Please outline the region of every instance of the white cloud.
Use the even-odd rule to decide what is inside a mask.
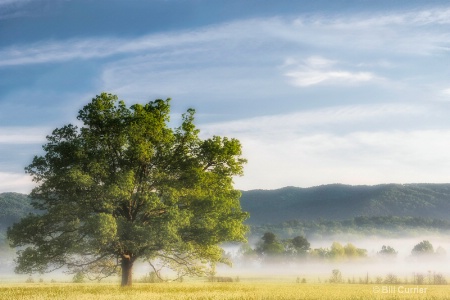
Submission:
[[[337,61],[331,60],[318,56],[311,56],[300,62],[290,58],[285,59],[285,62],[282,67],[287,68],[293,68],[293,70],[287,71],[284,75],[290,78],[290,82],[294,85],[304,87],[320,84],[350,84],[370,81],[378,78],[372,72],[355,72],[332,68],[334,66],[339,63]]]
[[[323,57],[319,56],[311,56],[305,60],[305,64],[309,67],[314,68],[324,68],[334,66],[332,65],[336,64],[336,61],[327,59]]]
[[[288,72],[284,75],[290,78],[292,83],[297,86],[304,87],[310,86],[318,84],[330,84],[355,83],[371,81],[377,77],[370,72],[354,72],[338,70],[303,70],[301,71],[294,71]]]
[[[0,172],[0,193],[5,192],[17,192],[26,194],[30,193],[32,189],[35,185],[32,181],[30,175],[25,175],[12,173]]]
[[[48,128],[24,127],[0,127],[0,144],[40,144],[46,141],[45,136],[50,132]]]
[[[286,186],[313,186],[330,183],[358,184],[403,183],[429,182],[436,183],[450,183],[450,175],[448,171],[450,167],[450,130],[430,130],[428,131],[404,131],[356,132],[342,135],[329,133],[303,134],[287,139],[274,142],[249,137],[241,139],[244,150],[244,154],[249,160],[245,170],[245,176],[235,179],[237,187],[244,190],[260,188],[271,189]]]
[[[420,106],[403,104],[344,106],[313,110],[283,115],[269,116],[231,122],[226,122],[201,126],[203,136],[220,135],[238,138],[243,145],[244,155],[249,161],[245,168],[245,176],[235,178],[236,187],[244,190],[260,188],[271,189],[286,186],[312,186],[330,183],[363,184],[430,182],[450,182],[450,129],[436,129],[424,130],[416,128],[400,130],[378,129],[367,129],[365,124],[372,123],[376,126],[391,123],[393,119],[398,121],[411,120],[420,123],[423,116],[433,116],[435,112]]]

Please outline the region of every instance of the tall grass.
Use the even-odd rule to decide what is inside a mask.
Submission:
[[[104,300],[110,299],[137,300],[157,299],[192,300],[196,299],[207,300],[257,300],[280,299],[285,300],[308,299],[381,299],[385,300],[392,299],[450,299],[450,286],[420,286],[426,288],[426,293],[403,294],[398,292],[398,286],[391,286],[391,293],[383,293],[373,288],[377,285],[320,284],[272,283],[191,283],[170,283],[136,284],[131,288],[121,288],[116,284],[53,284],[47,283],[35,284],[10,284],[0,285],[0,299],[22,300],[29,299],[37,300],[50,299],[89,300],[93,299]],[[417,287],[412,285],[404,285],[404,287]]]

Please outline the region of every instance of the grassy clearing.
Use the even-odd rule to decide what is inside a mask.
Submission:
[[[46,299],[75,299],[79,300],[96,299],[100,300],[119,299],[128,300],[159,299],[190,300],[199,299],[204,300],[208,299],[223,300],[257,300],[280,299],[290,300],[301,299],[401,299],[450,299],[450,286],[418,286],[427,290],[421,293],[411,290],[412,293],[405,293],[406,289],[418,287],[410,285],[387,286],[390,292],[382,293],[381,286],[373,285],[323,284],[266,283],[169,283],[147,284],[136,284],[131,288],[121,288],[114,284],[40,284],[10,284],[0,285],[0,299],[31,299],[35,300]]]

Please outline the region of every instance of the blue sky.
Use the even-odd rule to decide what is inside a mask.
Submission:
[[[23,170],[40,151],[46,136],[55,128],[75,121],[78,110],[92,98],[103,91],[114,93],[129,104],[171,97],[174,126],[182,112],[191,106],[197,110],[197,123],[203,137],[223,135],[240,139],[248,162],[244,177],[234,179],[236,187],[244,190],[260,188],[269,189],[291,185],[304,187],[332,183],[359,184],[432,182],[450,182],[450,3],[446,1],[376,1],[362,0],[315,1],[155,0],[151,1],[87,0],[0,0],[0,191],[30,192],[33,184]]]

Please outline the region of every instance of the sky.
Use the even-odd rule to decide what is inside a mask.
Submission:
[[[335,183],[358,185],[371,185],[385,183],[450,183],[450,3],[446,1],[338,0],[334,1],[240,0],[141,0],[0,0],[0,192],[30,192],[34,185],[24,170],[35,155],[43,155],[42,146],[53,129],[76,121],[78,110],[103,91],[116,94],[128,104],[143,103],[160,98],[172,98],[172,125],[177,126],[182,113],[192,106],[196,111],[196,123],[203,138],[219,135],[237,138],[242,142],[244,157],[248,159],[243,176],[234,179],[235,187],[243,190],[280,188],[286,186],[307,187]]]

